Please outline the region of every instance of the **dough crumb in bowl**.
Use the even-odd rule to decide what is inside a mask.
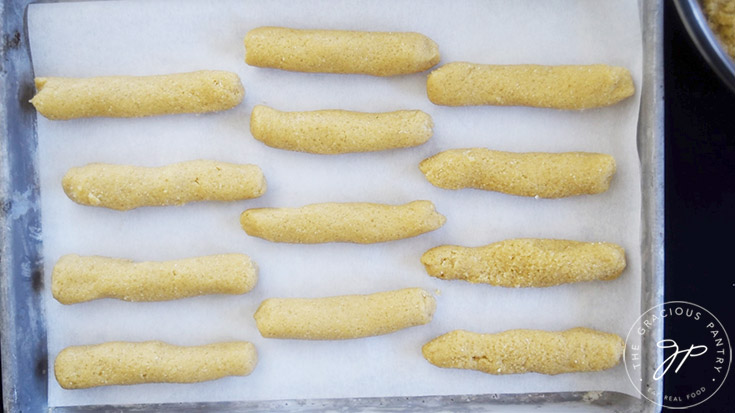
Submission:
[[[703,10],[707,18],[709,26],[715,33],[725,49],[732,59],[735,59],[735,0],[701,0]]]

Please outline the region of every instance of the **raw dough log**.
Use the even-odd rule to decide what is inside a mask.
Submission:
[[[200,346],[176,346],[157,341],[135,343],[131,342],[111,342],[95,345],[67,347],[58,354],[55,361],[54,370],[57,382],[65,389],[80,389],[100,386],[151,383],[191,383],[213,380],[228,376],[246,376],[252,372],[257,362],[257,354],[255,346],[248,342],[232,342],[218,343]]]
[[[307,112],[282,112],[262,105],[254,106],[251,116],[250,127],[252,135],[258,140],[269,146],[282,149],[321,154],[339,154],[353,152],[365,152],[416,146],[425,143],[432,135],[433,122],[429,114],[416,110],[408,110],[384,113],[365,113],[340,110],[323,110]]]
[[[416,73],[429,69],[439,62],[440,58],[437,44],[424,35],[416,33],[388,32],[369,32],[334,30],[307,30],[276,27],[260,27],[249,31],[244,40],[246,52],[246,64],[256,66],[303,72],[342,73],[364,74],[378,76],[389,76]]]
[[[365,295],[351,295],[312,299],[304,298],[273,298],[263,301],[254,316],[257,326],[263,337],[320,340],[351,339],[386,334],[406,328],[429,323],[435,310],[435,300],[428,292],[419,288],[404,289]]]
[[[506,287],[544,287],[574,282],[597,280],[611,280],[619,277],[626,265],[624,249],[616,244],[599,242],[584,242],[549,239],[511,239],[476,248],[448,245],[436,247],[426,252],[421,259],[429,275],[443,279],[455,279]]]
[[[557,198],[588,194],[598,194],[607,190],[616,170],[615,160],[612,156],[604,154],[579,152],[557,153],[517,153],[497,151],[482,148],[448,150],[437,154],[421,162],[419,167],[429,181],[435,186],[448,189],[474,188],[530,197]]]
[[[494,334],[481,334],[460,330],[456,330],[438,337],[423,346],[422,351],[425,358],[431,363],[439,367],[477,370],[491,374],[513,374],[534,372],[551,375],[574,372],[589,372],[613,368],[619,361],[625,346],[622,338],[617,335],[584,328],[574,328],[560,332],[552,332],[536,330],[511,330]]]
[[[197,71],[197,72],[150,76],[117,76],[82,78],[40,77],[35,79],[37,93],[30,101],[42,115],[49,119],[58,120],[91,117],[138,117],[169,114],[190,113],[201,113],[225,110],[237,106],[244,98],[244,89],[237,74],[224,71]]]
[[[119,210],[128,210],[144,206],[182,205],[189,202],[206,200],[229,201],[248,199],[261,196],[266,191],[266,181],[260,168],[255,165],[243,165],[205,160],[196,160],[159,167],[146,167],[95,163],[82,167],[71,168],[65,175],[62,181],[63,188],[68,197],[79,204],[104,207]]]
[[[485,105],[516,106],[527,106],[562,109],[585,109],[612,105],[634,94],[635,89],[630,72],[624,68],[599,64],[589,65],[544,66],[540,65],[489,65],[460,62],[453,62],[445,65],[431,72],[427,80],[427,95],[434,104],[450,106]]]
[[[250,209],[243,212],[240,219],[242,228],[250,235],[276,242],[304,243],[349,242],[364,244],[383,242],[413,237],[439,228],[446,222],[445,217],[438,213],[430,201],[415,201],[402,205],[389,205],[369,203],[326,203],[309,205],[299,208],[266,208]]]
[[[129,260],[94,256],[65,255],[59,259],[52,271],[52,295],[63,304],[71,304],[104,298],[114,298],[129,301],[162,301],[208,294],[243,294],[251,290],[257,282],[257,267],[246,254],[222,254],[171,261],[155,262],[134,262]]]

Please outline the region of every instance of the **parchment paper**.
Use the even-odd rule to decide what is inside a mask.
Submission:
[[[232,111],[203,115],[179,115],[139,119],[38,120],[49,360],[49,405],[314,398],[607,390],[636,394],[621,364],[608,371],[589,374],[493,376],[471,371],[440,369],[423,360],[420,347],[432,338],[456,328],[488,333],[517,328],[560,330],[582,325],[624,335],[640,313],[640,176],[636,145],[639,94],[613,107],[578,112],[527,108],[487,107],[448,108],[432,105],[425,95],[426,73],[389,78],[354,75],[305,74],[250,67],[244,63],[243,39],[248,30],[263,25],[315,28],[421,32],[439,43],[443,63],[459,60],[494,64],[612,64],[629,68],[638,87],[641,81],[641,38],[637,2],[539,1],[286,1],[189,1],[91,2],[31,5],[28,20],[35,76],[147,75],[210,69],[237,71],[246,87],[245,101]],[[227,252],[248,253],[261,267],[259,285],[243,296],[209,296],[162,303],[129,303],[109,299],[63,307],[50,296],[50,278],[53,265],[62,254],[100,255],[141,260],[164,260]],[[441,244],[481,245],[517,236],[617,242],[627,250],[628,268],[618,280],[536,289],[509,289],[427,277],[419,260],[424,251]],[[153,166],[200,158],[261,165],[270,187],[260,199],[229,203],[202,202],[180,207],[146,208],[123,212],[77,205],[65,197],[59,182],[67,169],[96,161]],[[155,340],[184,346],[229,340],[249,340],[257,346],[261,360],[252,375],[198,384],[153,384],[66,391],[53,379],[53,358],[66,346],[117,340]],[[461,147],[484,147],[512,151],[585,151],[609,153],[617,159],[618,171],[608,193],[555,200],[525,198],[476,190],[447,191],[431,186],[418,169],[419,161],[442,150]],[[416,286],[436,293],[438,308],[432,323],[380,337],[334,342],[263,339],[251,317],[262,299],[275,296],[313,297],[381,291]],[[316,245],[277,244],[247,236],[239,227],[239,214],[248,207],[295,206],[328,201],[364,201],[399,204],[418,199],[432,200],[448,220],[443,228],[416,238],[375,245],[330,244]],[[421,147],[376,153],[329,156],[298,153],[268,148],[249,134],[249,112],[257,103],[283,110],[345,109],[362,111],[423,110],[434,116],[435,136]]]

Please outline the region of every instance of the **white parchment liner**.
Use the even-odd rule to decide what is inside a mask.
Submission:
[[[642,44],[637,1],[596,2],[559,0],[531,1],[285,1],[187,1],[91,2],[31,5],[28,19],[35,76],[147,75],[208,69],[237,71],[246,87],[245,102],[231,111],[205,115],[180,115],[141,119],[38,120],[49,360],[49,402],[51,406],[120,403],[278,399],[609,390],[635,394],[622,365],[608,371],[590,374],[493,376],[471,371],[439,369],[422,359],[420,348],[427,341],[454,328],[492,333],[513,328],[563,329],[584,326],[625,335],[640,313],[640,176],[636,144],[639,94],[613,107],[578,112],[525,108],[489,107],[448,108],[433,105],[424,94],[426,73],[389,78],[349,75],[305,74],[250,67],[244,63],[243,39],[248,30],[263,25],[315,28],[421,32],[439,43],[443,63],[457,60],[499,64],[612,64],[629,68],[638,87],[641,81]],[[142,260],[164,260],[227,252],[247,253],[261,266],[260,282],[251,293],[241,296],[209,296],[162,303],[130,303],[110,299],[63,307],[50,295],[50,274],[55,261],[63,254],[101,255]],[[428,278],[419,260],[425,250],[440,244],[481,245],[516,236],[617,242],[627,249],[628,268],[618,280],[538,289],[509,289]],[[120,212],[76,205],[64,195],[59,181],[68,168],[97,161],[152,166],[199,158],[261,165],[268,179],[269,191],[260,199],[229,203],[204,203]],[[256,344],[261,358],[253,375],[197,384],[154,384],[65,391],[53,379],[53,358],[65,346],[120,340],[144,341],[154,339],[187,346],[227,340],[249,340]],[[511,151],[585,151],[610,153],[617,159],[618,171],[608,193],[557,200],[525,198],[474,190],[448,191],[431,186],[418,171],[419,161],[443,149],[478,146]],[[322,296],[372,292],[415,286],[437,293],[438,308],[433,323],[384,336],[336,343],[261,339],[251,315],[263,299],[274,296]],[[407,202],[418,199],[432,200],[448,220],[444,228],[416,238],[377,245],[278,245],[248,236],[239,228],[239,212],[251,207],[292,206],[331,201]],[[249,112],[257,103],[283,110],[311,110],[331,108],[365,111],[420,109],[433,115],[435,136],[421,147],[377,153],[324,156],[274,150],[253,139],[249,132]]]

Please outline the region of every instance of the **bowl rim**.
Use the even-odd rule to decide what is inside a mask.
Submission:
[[[715,33],[711,29],[700,5],[697,0],[673,0],[679,15],[689,35],[704,58],[725,84],[735,93],[735,63],[723,47]]]

